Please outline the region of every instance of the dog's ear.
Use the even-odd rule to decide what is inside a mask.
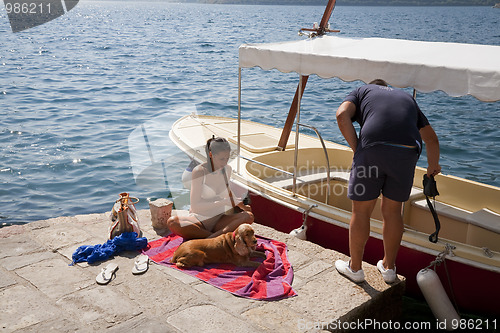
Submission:
[[[241,236],[240,237],[239,233],[236,233],[235,238],[235,251],[241,256],[246,256],[250,254],[249,250]]]

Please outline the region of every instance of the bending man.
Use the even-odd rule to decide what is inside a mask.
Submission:
[[[423,141],[425,142],[428,162],[427,174],[434,176],[442,170],[439,164],[439,142],[437,136],[412,96],[401,90],[388,87],[384,80],[375,80],[369,84],[360,87],[349,94],[338,109],[336,115],[339,128],[354,153],[349,183],[348,196],[352,201],[352,216],[350,221],[349,238],[350,261],[336,261],[335,266],[340,273],[357,283],[364,281],[364,273],[362,269],[362,260],[365,245],[369,237],[370,227],[370,217],[378,197],[382,192],[381,207],[383,222],[384,258],[378,262],[377,267],[388,284],[396,280],[396,270],[395,263],[404,228],[401,214],[402,203],[408,200],[412,186],[416,164],[419,157]],[[353,124],[354,120],[360,124],[359,139]]]

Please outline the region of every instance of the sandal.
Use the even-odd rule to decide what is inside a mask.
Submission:
[[[148,269],[149,263],[149,257],[146,255],[139,255],[135,261],[134,266],[132,269],[132,273],[135,275],[141,274],[145,273]]]
[[[106,267],[102,269],[101,273],[96,276],[96,282],[101,285],[105,285],[109,283],[116,275],[115,273],[119,266],[115,263],[109,263]]]

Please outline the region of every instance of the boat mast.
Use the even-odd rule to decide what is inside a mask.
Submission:
[[[277,150],[285,150],[293,124],[295,118],[297,113],[299,98],[299,93],[301,99],[309,76],[305,76],[301,76],[298,87],[297,87],[294,98],[291,105],[278,145]],[[336,0],[329,0],[319,26],[312,29],[306,28],[301,29],[301,31],[312,31],[311,36],[319,36],[323,35],[327,32],[338,32],[338,30],[328,30],[328,23],[332,13],[335,6]]]

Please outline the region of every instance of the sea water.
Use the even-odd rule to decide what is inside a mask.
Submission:
[[[147,209],[147,198],[185,195],[180,179],[190,160],[169,140],[168,131],[174,121],[189,113],[228,116],[237,116],[238,46],[244,43],[272,42],[301,39],[296,32],[321,20],[324,7],[177,4],[161,2],[103,2],[81,1],[76,7],[65,15],[43,25],[18,33],[12,33],[5,9],[0,11],[0,225],[19,224],[53,217],[109,211],[120,192],[128,192],[141,200],[136,208]],[[340,36],[400,38],[406,39],[500,45],[500,10],[487,7],[358,7],[336,6],[330,27],[341,30]],[[482,103],[472,97],[452,98],[441,92],[417,95],[417,101],[435,129],[440,139],[443,172],[500,187],[500,158],[497,145],[500,140],[500,103]],[[255,68],[243,70],[243,118],[282,127],[298,81],[298,74],[287,74]],[[345,96],[362,82],[344,82],[338,79],[326,80],[311,76],[304,95],[301,121],[317,127],[325,139],[346,144],[335,123],[335,111]],[[425,155],[418,164],[425,167]]]

